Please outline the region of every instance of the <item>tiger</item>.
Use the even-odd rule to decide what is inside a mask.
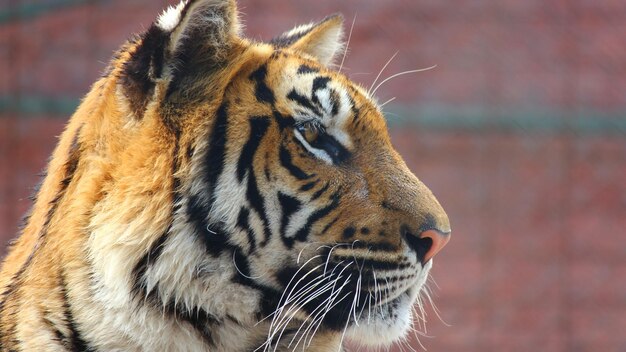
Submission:
[[[372,94],[337,70],[337,57],[345,50],[343,17],[339,14],[295,28],[265,43],[243,37],[235,0],[188,0],[166,9],[147,30],[124,43],[69,120],[52,155],[24,226],[3,261],[0,278],[0,346],[5,351],[342,351],[350,340],[365,346],[387,346],[404,339],[412,327],[413,310],[428,277],[434,257],[450,239],[450,220],[432,192],[412,173],[392,145],[383,113]]]

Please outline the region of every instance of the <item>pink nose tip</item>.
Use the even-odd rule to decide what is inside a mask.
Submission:
[[[442,232],[434,229],[430,229],[425,231],[420,234],[420,239],[429,239],[433,242],[425,255],[423,262],[426,263],[431,259],[449,242],[450,238],[450,232]]]

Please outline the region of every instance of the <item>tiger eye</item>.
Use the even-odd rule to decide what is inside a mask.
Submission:
[[[306,123],[298,127],[298,130],[302,136],[307,142],[308,143],[313,144],[318,139],[320,135],[320,131],[319,127],[315,126],[316,125],[310,123]]]
[[[309,143],[313,143],[318,139],[319,135],[319,130],[313,126],[308,126],[304,131],[303,136],[305,140]]]

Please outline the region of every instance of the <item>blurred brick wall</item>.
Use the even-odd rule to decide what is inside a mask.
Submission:
[[[626,351],[626,218],[626,2],[605,0],[547,1],[484,1],[446,2],[430,0],[302,1],[283,2],[246,0],[240,2],[249,37],[266,40],[294,25],[342,11],[348,26],[357,14],[344,73],[368,87],[393,52],[400,51],[381,77],[404,70],[439,65],[433,70],[392,80],[377,92],[381,102],[397,97],[388,107],[394,143],[414,172],[432,189],[448,212],[454,228],[453,239],[437,259],[432,273],[437,284],[435,301],[447,326],[429,309],[428,336],[420,339],[428,351]],[[132,33],[146,28],[168,1],[77,1],[71,6],[61,7],[63,0],[39,1],[49,12],[32,11],[32,3],[0,0],[0,225],[0,238],[7,240],[15,235],[20,218],[30,205],[28,198],[76,100],[81,97],[102,71],[113,50]]]

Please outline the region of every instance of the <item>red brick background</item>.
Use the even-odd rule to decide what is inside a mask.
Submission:
[[[452,241],[437,258],[433,269],[435,300],[444,323],[428,308],[428,336],[419,338],[428,351],[626,351],[626,191],[626,2],[611,0],[531,1],[469,1],[447,2],[431,0],[297,1],[240,1],[247,34],[255,39],[268,39],[293,25],[342,11],[348,26],[357,15],[344,71],[355,80],[369,86],[380,69],[396,51],[400,51],[381,77],[401,71],[437,65],[437,69],[392,80],[377,92],[381,102],[397,96],[387,107],[394,143],[416,174],[432,189],[447,210],[454,230]],[[0,237],[6,241],[16,234],[20,216],[30,207],[29,197],[73,105],[104,68],[112,52],[130,33],[145,29],[168,1],[76,1],[70,6],[59,6],[63,1],[43,0],[38,4],[0,1]],[[413,349],[423,349],[413,340]]]

